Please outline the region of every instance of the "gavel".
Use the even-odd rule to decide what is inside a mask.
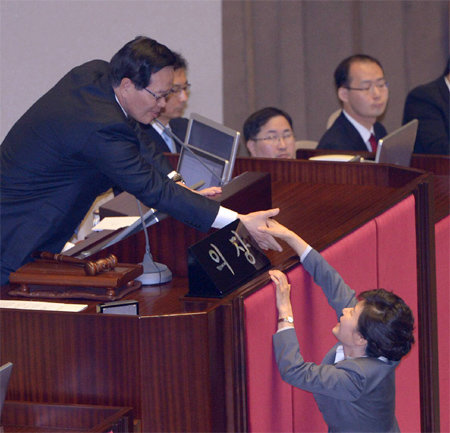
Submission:
[[[33,253],[33,257],[37,258],[42,259],[79,266],[83,266],[85,271],[86,275],[93,276],[105,271],[113,270],[118,262],[117,258],[114,254],[110,254],[105,258],[99,259],[95,261],[90,261],[76,258],[68,256],[61,254],[56,254],[48,252],[43,251]]]

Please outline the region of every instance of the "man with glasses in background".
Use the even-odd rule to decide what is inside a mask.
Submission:
[[[187,106],[190,92],[190,84],[187,79],[187,62],[180,54],[173,52],[175,58],[175,62],[173,66],[174,72],[172,91],[168,97],[165,105],[157,119],[146,125],[140,124],[143,133],[141,138],[150,145],[154,147],[156,151],[161,153],[165,152],[176,153],[180,152],[180,146],[170,135],[165,133],[163,128],[159,122],[169,129],[183,142],[187,131],[188,119],[182,117]]]
[[[124,45],[109,61],[93,60],[71,70],[18,120],[9,132],[0,148],[0,209],[1,231],[0,246],[1,284],[7,283],[10,273],[32,260],[31,254],[38,250],[59,253],[98,195],[115,186],[134,195],[147,206],[158,209],[199,230],[206,231],[211,227],[220,228],[239,218],[262,248],[282,249],[273,237],[258,233],[257,227],[264,225],[268,218],[277,214],[277,210],[240,215],[176,183],[163,174],[140,153],[140,144],[136,131],[136,122],[147,124],[158,117],[172,91],[175,57],[167,47],[150,38],[140,36]]]
[[[335,70],[334,77],[338,97],[342,106],[342,111],[333,124],[325,133],[320,140],[317,149],[364,151],[375,152],[378,140],[386,135],[386,129],[377,120],[385,111],[387,105],[389,93],[387,84],[381,64],[378,60],[370,56],[362,54],[357,54],[344,59]]]
[[[243,129],[244,139],[248,150],[253,157],[277,158],[284,158],[295,159],[295,140],[292,119],[286,112],[274,107],[267,107],[257,111],[248,117],[244,124]]]

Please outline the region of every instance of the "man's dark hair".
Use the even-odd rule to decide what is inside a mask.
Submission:
[[[138,36],[133,40],[124,45],[112,58],[110,62],[110,71],[111,83],[113,87],[119,86],[122,78],[128,78],[133,82],[137,89],[141,89],[148,86],[150,82],[151,75],[168,66],[173,66],[175,63],[175,57],[171,50],[165,46],[150,38],[142,36]]]
[[[175,61],[173,65],[174,70],[182,69],[187,70],[187,62],[185,58],[180,54],[176,52],[172,51],[173,56],[174,54],[175,60]]]
[[[383,356],[391,360],[398,361],[409,352],[414,341],[413,331],[414,329],[414,318],[410,308],[402,299],[393,293],[382,289],[378,289],[362,292],[358,297],[359,301],[364,301],[364,306],[358,320],[358,331],[367,341],[366,354],[371,357],[378,357]]]
[[[346,58],[338,65],[334,73],[334,78],[336,89],[350,85],[349,78],[349,74],[350,68],[352,64],[358,62],[362,62],[375,63],[383,70],[381,63],[375,58],[368,55],[362,54],[357,54]]]
[[[278,116],[284,116],[293,130],[293,123],[291,117],[287,113],[280,109],[273,107],[266,107],[259,110],[250,115],[246,120],[243,127],[243,131],[245,142],[254,138],[260,131],[263,126],[272,118]]]

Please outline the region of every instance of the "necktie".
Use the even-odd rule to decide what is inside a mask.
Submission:
[[[162,133],[162,137],[166,143],[171,153],[176,153],[176,149],[175,144],[172,138],[164,131]],[[169,128],[168,126],[167,128]]]
[[[374,135],[372,133],[369,139],[369,142],[371,146],[372,150],[372,152],[376,152],[377,148],[377,141]]]

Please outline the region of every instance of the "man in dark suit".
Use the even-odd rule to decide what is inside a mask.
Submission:
[[[449,117],[450,109],[449,103],[450,83],[450,58],[447,63],[446,69],[441,77],[429,83],[414,88],[408,95],[405,103],[403,119],[404,124],[413,119],[419,119],[418,129],[413,153],[450,155],[450,144],[449,137],[450,121]]]
[[[375,152],[378,140],[386,135],[386,130],[377,120],[384,112],[386,108],[389,94],[387,84],[382,66],[378,60],[368,55],[358,54],[344,59],[335,70],[334,77],[338,97],[341,102],[343,110],[337,119],[321,138],[317,147],[319,149],[365,151]]]
[[[414,320],[411,310],[401,298],[383,289],[377,289],[363,292],[357,297],[337,273],[318,252],[313,249],[300,237],[275,221],[270,221],[264,230],[287,242],[299,256],[304,268],[322,289],[329,303],[337,314],[338,322],[332,331],[338,342],[325,356],[321,364],[305,361],[301,354],[294,324],[289,285],[285,274],[277,270],[268,271],[276,288],[276,304],[278,312],[278,328],[273,337],[273,344],[276,361],[283,380],[294,386],[306,391],[312,392],[329,430],[333,432],[400,432],[395,413],[395,370],[403,356],[409,352],[414,341]]]
[[[30,255],[37,250],[60,252],[65,243],[69,239],[96,197],[114,185],[131,193],[146,205],[167,213],[195,228],[206,231],[211,227],[221,227],[239,217],[263,248],[281,248],[272,237],[260,238],[255,227],[264,223],[266,218],[275,214],[277,210],[245,215],[241,215],[219,206],[217,202],[209,200],[170,180],[141,155],[138,137],[135,131],[136,122],[147,124],[158,116],[172,90],[174,56],[168,48],[147,37],[139,37],[128,43],[114,55],[110,62],[95,60],[74,68],[28,110],[9,132],[0,148],[1,168],[0,188],[1,196],[0,216],[1,222],[1,284],[7,283],[9,274],[31,259]]]

